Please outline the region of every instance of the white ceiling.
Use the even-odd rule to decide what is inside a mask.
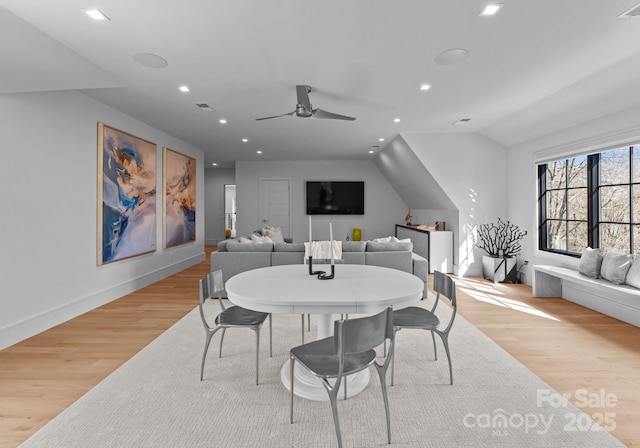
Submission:
[[[95,0],[0,0],[0,94],[53,90],[77,90],[206,151],[205,163],[219,162],[220,166],[232,166],[235,160],[367,159],[372,145],[383,147],[398,134],[418,132],[476,132],[507,147],[568,126],[640,103],[640,18],[624,19],[616,17],[637,4],[640,0],[499,0],[505,7],[494,17],[479,17],[485,0],[315,0],[157,0],[153,1]],[[296,107],[296,84],[311,85],[311,105],[335,113],[357,117],[356,122],[288,117],[257,122],[255,118],[291,112]],[[470,58],[456,65],[438,66],[433,59],[441,52],[453,48],[467,48]],[[135,53],[154,53],[169,62],[167,68],[147,68],[132,59]],[[112,20],[103,22],[91,21],[82,11],[97,6]],[[194,103],[208,103],[215,111],[202,113]],[[187,84],[192,92],[180,94],[178,86]],[[461,118],[471,118],[467,125],[452,125]],[[433,87],[424,93],[418,88],[425,82]],[[218,123],[220,117],[229,120],[225,126]]]

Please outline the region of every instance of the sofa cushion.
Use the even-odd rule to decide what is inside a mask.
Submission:
[[[230,240],[226,239],[228,240],[223,240],[218,242],[217,247],[218,251],[221,252],[226,252],[227,250],[227,248],[226,247]]]
[[[600,249],[594,249],[587,247],[581,256],[579,266],[579,272],[584,275],[594,278],[599,278],[600,274],[603,257]]]
[[[630,255],[616,253],[614,252],[608,252],[604,255],[601,267],[601,277],[604,279],[609,281],[614,284],[624,284],[630,267],[632,262]]]
[[[274,243],[247,243],[233,242],[229,242],[226,246],[228,252],[273,252]]]
[[[275,242],[274,247],[274,252],[300,252],[304,253],[305,249],[304,247],[304,243],[291,243],[279,242]]]
[[[399,251],[407,251],[411,252],[413,248],[412,242],[378,242],[368,241],[366,245],[366,251],[369,252]]]
[[[268,226],[261,229],[261,235],[269,237],[274,243],[285,243],[282,233],[281,229],[278,227],[272,227]]]
[[[342,243],[342,252],[363,252],[365,251],[367,242],[365,241],[345,241],[343,242]]]

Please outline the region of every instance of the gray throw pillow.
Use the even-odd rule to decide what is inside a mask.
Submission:
[[[593,249],[588,246],[582,254],[579,265],[579,272],[584,275],[594,278],[599,278],[603,257],[600,249]]]
[[[625,283],[630,286],[640,289],[640,260],[636,259],[633,263],[628,271]]]
[[[624,284],[632,262],[630,255],[612,252],[608,252],[604,255],[601,267],[601,277],[614,284]]]

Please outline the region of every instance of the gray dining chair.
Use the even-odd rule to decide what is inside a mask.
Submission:
[[[328,394],[338,441],[338,446],[342,448],[342,439],[339,421],[337,405],[338,394],[342,383],[346,389],[346,376],[359,372],[374,364],[381,384],[386,415],[387,429],[387,442],[391,444],[390,418],[386,383],[386,373],[394,352],[393,311],[390,307],[374,316],[345,320],[337,320],[334,324],[334,336],[311,342],[291,349],[290,354],[291,395],[290,412],[290,422],[293,423],[294,385],[294,365],[297,361],[312,374],[320,379]],[[389,353],[383,364],[379,364],[376,359],[377,355],[375,349],[381,345],[385,346],[389,339]],[[335,381],[331,384],[330,379]]]
[[[267,317],[269,318],[270,356],[272,356],[272,318],[270,313],[259,312],[236,306],[225,307],[221,294],[224,289],[224,282],[221,270],[217,270],[208,274],[204,277],[200,279],[200,298],[199,307],[201,319],[206,332],[206,338],[203,356],[202,356],[200,381],[202,381],[206,357],[211,340],[213,336],[218,330],[222,330],[220,341],[219,357],[222,358],[222,350],[225,333],[227,328],[247,328],[253,330],[256,335],[256,385],[259,385],[259,358],[260,330]],[[210,325],[205,312],[205,302],[209,299],[213,300],[217,299],[222,311],[215,317],[214,324]]]
[[[450,380],[450,384],[453,384],[452,373],[452,364],[448,340],[449,334],[455,318],[457,310],[456,293],[455,284],[451,278],[445,274],[438,271],[434,271],[434,290],[436,294],[435,302],[431,310],[429,310],[419,307],[408,307],[393,312],[393,318],[394,334],[403,329],[417,329],[430,331],[433,343],[435,360],[437,360],[437,353],[436,342],[434,334],[438,334],[442,341],[447,355],[449,367]],[[441,298],[449,299],[451,306],[451,310],[449,322],[443,329],[440,329],[440,321],[435,312]],[[394,386],[394,368],[395,362],[392,360],[391,375],[391,385]]]

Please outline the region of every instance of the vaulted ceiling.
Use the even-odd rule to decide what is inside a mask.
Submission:
[[[639,0],[499,0],[504,6],[495,16],[480,16],[484,0],[335,0],[313,1],[285,0],[160,0],[154,1],[86,0],[0,0],[0,94],[76,89],[93,98],[204,150],[206,165],[231,166],[237,160],[368,159],[399,134],[419,132],[476,132],[507,147],[568,126],[640,103],[640,18],[618,18]],[[309,85],[312,107],[358,118],[354,121],[319,119],[288,116],[257,122],[256,118],[292,112],[296,106],[296,85]],[[469,57],[454,64],[438,59],[439,54],[452,49],[466,49]],[[110,20],[92,21],[83,11],[91,7],[99,8]],[[148,66],[164,60],[167,65],[162,69]],[[212,111],[202,111],[196,104],[208,104]],[[182,84],[190,88],[187,94],[177,90]],[[461,119],[470,119],[465,125],[453,124]]]

